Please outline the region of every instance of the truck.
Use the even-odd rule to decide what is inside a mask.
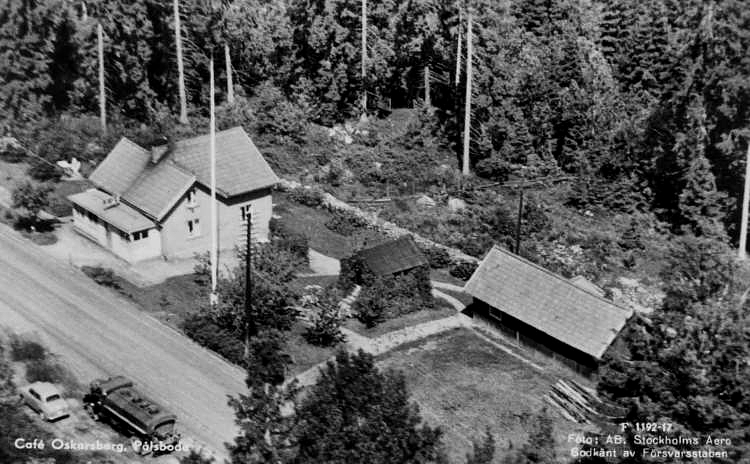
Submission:
[[[89,391],[83,398],[84,408],[94,420],[107,422],[116,429],[130,437],[133,449],[140,455],[145,456],[151,453],[157,455],[179,450],[180,434],[175,430],[176,416],[172,414],[153,401],[147,398],[134,388],[133,382],[123,376],[116,376],[105,379],[94,380],[90,385]]]

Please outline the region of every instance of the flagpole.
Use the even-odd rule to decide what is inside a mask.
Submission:
[[[215,137],[215,101],[214,78],[214,66],[213,55],[211,55],[210,64],[210,174],[211,206],[210,210],[211,218],[211,249],[210,253],[211,257],[211,305],[216,304],[218,300],[217,291],[217,271],[218,249],[218,236],[216,198],[216,182]]]
[[[748,208],[750,201],[750,142],[749,140],[746,157],[746,166],[744,184],[744,191],[742,203],[739,244],[738,251],[738,257],[741,261],[746,259],[746,249],[748,220]]]

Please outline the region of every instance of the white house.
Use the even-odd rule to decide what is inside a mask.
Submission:
[[[74,229],[130,263],[157,257],[187,257],[210,249],[210,169],[209,136],[205,135],[175,142],[173,146],[163,145],[146,149],[123,137],[89,178],[96,187],[69,197],[74,206],[73,221]],[[216,175],[219,249],[230,249],[245,239],[247,215],[252,217],[253,240],[267,241],[272,210],[271,189],[279,180],[241,126],[216,133]]]

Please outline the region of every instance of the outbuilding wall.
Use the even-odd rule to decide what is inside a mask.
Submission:
[[[506,339],[513,341],[520,347],[528,348],[552,358],[581,374],[590,377],[595,375],[598,370],[598,361],[592,356],[566,344],[556,339],[484,302],[475,299],[471,307],[471,312],[475,324],[484,327],[501,335]]]

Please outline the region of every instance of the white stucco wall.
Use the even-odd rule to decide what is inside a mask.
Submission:
[[[73,225],[76,230],[102,246],[106,247],[106,230],[101,220],[96,223],[91,221],[85,214],[80,214],[76,207],[73,210]]]
[[[195,207],[189,207],[187,203],[187,193],[180,199],[177,205],[169,214],[162,224],[161,235],[162,251],[166,257],[188,257],[197,252],[204,252],[210,249],[211,243],[210,226],[211,222],[210,207],[211,198],[209,192],[199,186],[195,190]],[[270,191],[264,192],[259,192],[254,195],[248,195],[243,199],[236,199],[230,204],[225,203],[218,197],[217,220],[220,233],[218,243],[221,250],[232,250],[237,243],[244,243],[245,231],[245,224],[242,220],[241,207],[250,204],[253,212],[253,236],[255,240],[268,241],[269,223],[271,217],[272,201]],[[191,238],[188,231],[188,221],[197,218],[200,222],[200,235]]]
[[[161,240],[159,231],[155,229],[148,230],[148,236],[139,240],[133,240],[131,235],[129,241],[122,237],[117,229],[106,224],[100,219],[96,222],[92,222],[86,215],[80,214],[75,207],[73,213],[73,225],[76,230],[121,258],[129,262],[135,262],[155,258],[161,256]]]

